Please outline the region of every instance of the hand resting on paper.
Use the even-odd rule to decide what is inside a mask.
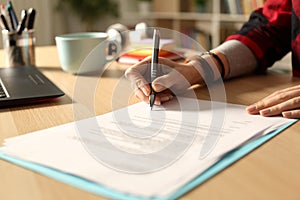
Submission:
[[[263,116],[273,116],[282,114],[283,117],[288,118],[300,118],[300,85],[292,87],[291,87],[281,90],[275,92],[261,100],[247,107],[247,109],[248,113],[253,114],[259,114]]]

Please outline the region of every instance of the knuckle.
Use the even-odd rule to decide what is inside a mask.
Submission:
[[[141,100],[139,94],[137,93],[135,93],[135,97]]]
[[[292,99],[293,104],[300,105],[300,97],[296,97]]]
[[[142,80],[140,79],[135,81],[135,85],[139,88],[140,88],[147,84],[148,83],[146,83]]]
[[[275,95],[276,95],[276,96],[281,94],[282,93],[281,90],[280,91],[276,91],[271,94]]]
[[[138,86],[134,83],[131,83],[131,87],[134,91],[138,90]]]
[[[125,72],[125,76],[128,80],[129,79],[131,74],[132,74],[132,70],[131,69],[127,69]]]
[[[152,56],[148,56],[144,58],[144,59],[142,60],[146,62],[151,61]]]
[[[290,112],[290,114],[289,118],[300,118],[300,110],[294,110]]]
[[[263,101],[259,101],[255,104],[258,109],[266,107],[266,103]]]
[[[278,92],[276,95],[277,99],[282,102],[283,101],[284,101],[290,98],[288,94],[284,93],[282,93]]]
[[[284,110],[284,106],[280,104],[272,107],[271,108],[271,112],[275,113],[280,112],[283,110]]]
[[[293,116],[299,118],[300,118],[300,110],[294,110],[296,111],[292,112]]]
[[[130,68],[125,71],[125,77],[130,80],[135,79],[137,78],[140,73],[138,69],[131,67],[133,68]]]

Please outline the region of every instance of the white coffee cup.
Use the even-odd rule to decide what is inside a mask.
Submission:
[[[69,73],[76,74],[83,74],[87,73],[96,72],[103,69],[106,63],[113,60],[116,56],[116,53],[113,57],[106,54],[109,43],[113,43],[118,49],[120,45],[115,41],[111,40],[107,40],[108,36],[105,32],[82,32],[80,33],[73,33],[56,36],[55,39],[57,47],[60,63],[63,70]],[[97,56],[88,56],[92,53]]]

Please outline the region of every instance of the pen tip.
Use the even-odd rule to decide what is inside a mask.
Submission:
[[[152,112],[153,106],[153,104],[150,104],[150,109]]]
[[[151,109],[152,110],[154,103],[155,99],[155,95],[151,94],[149,98],[149,102]]]

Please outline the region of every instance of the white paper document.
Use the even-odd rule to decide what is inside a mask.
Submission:
[[[43,165],[90,180],[117,191],[143,197],[164,197],[170,195],[216,162],[226,153],[256,138],[292,121],[281,117],[272,117],[268,118],[247,114],[244,106],[191,99],[187,98],[179,98],[159,106],[155,106],[151,112],[148,104],[138,103],[116,111],[95,117],[23,135],[5,140],[3,152],[8,155]]]

